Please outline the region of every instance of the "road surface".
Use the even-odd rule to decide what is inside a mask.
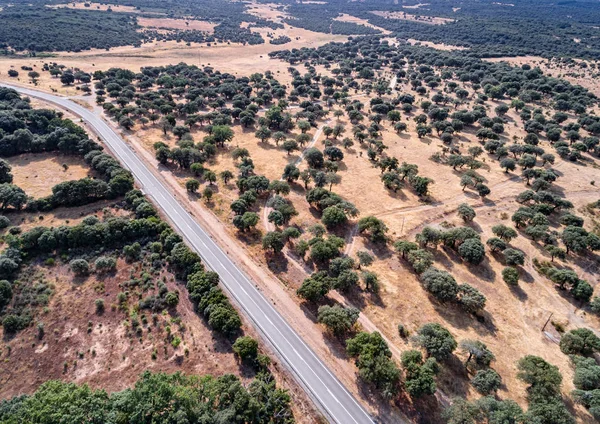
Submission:
[[[55,95],[30,89],[0,83],[0,86],[12,88],[25,95],[47,101],[69,110],[91,126],[125,167],[130,170],[147,196],[151,197],[193,249],[200,255],[207,266],[219,274],[223,285],[255,326],[268,341],[281,359],[331,422],[342,424],[369,424],[376,423],[373,419],[282,317],[242,271],[238,268],[204,230],[180,204],[172,194],[128,145],[102,118],[71,100]]]

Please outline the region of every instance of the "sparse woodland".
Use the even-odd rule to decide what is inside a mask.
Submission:
[[[168,170],[192,200],[211,210],[257,261],[264,262],[289,290],[304,313],[323,329],[333,353],[354,363],[359,384],[383,408],[397,408],[416,422],[566,424],[600,419],[600,368],[594,355],[599,349],[600,294],[596,291],[600,245],[600,201],[596,178],[600,156],[600,104],[595,92],[536,66],[485,60],[490,57],[536,55],[550,59],[564,77],[580,72],[593,79],[600,49],[589,25],[597,23],[597,5],[566,2],[540,10],[537,2],[523,1],[498,13],[468,0],[456,10],[438,2],[403,12],[455,20],[439,25],[372,14],[372,10],[398,11],[386,1],[353,4],[335,0],[326,4],[277,1],[286,24],[322,33],[352,35],[347,42],[331,42],[319,47],[285,49],[290,37],[274,37],[269,42],[283,47],[269,54],[272,61],[287,63],[287,75],[265,72],[237,76],[209,65],[147,66],[137,70],[114,67],[88,73],[49,61],[42,70],[66,86],[75,86],[119,128],[140,138],[161,170]],[[38,227],[24,232],[12,225],[3,236],[7,248],[0,257],[3,328],[6,334],[23,330],[38,320],[41,305],[25,285],[13,284],[29,261],[50,260],[49,251],[68,262],[72,272],[81,275],[113,268],[110,258],[142,258],[156,271],[172,273],[213,331],[235,342],[232,349],[240,359],[250,357],[258,377],[239,395],[256,402],[253,385],[271,385],[266,360],[243,335],[240,317],[216,284],[219,278],[206,270],[134,187],[130,176],[77,126],[54,112],[35,110],[13,92],[4,89],[0,119],[0,156],[7,158],[24,153],[53,151],[82,156],[99,178],[62,182],[49,197],[33,199],[12,183],[10,163],[0,163],[0,207],[6,215],[3,226],[11,225],[10,214],[20,210],[39,213],[114,198],[130,216],[100,221],[90,219],[69,228]],[[241,19],[241,4],[224,17],[216,1],[173,8],[173,16],[213,17],[223,32],[220,42],[262,43],[251,34],[252,27],[280,28],[280,23]],[[151,288],[140,278],[138,309],[168,310],[177,295],[162,286]],[[189,42],[212,42],[194,30],[147,36]],[[190,391],[195,382],[181,376],[144,375],[138,385],[149,379],[165,379]],[[408,43],[408,38],[459,45],[467,50],[441,50]],[[336,20],[341,13],[350,13],[390,32],[385,37],[372,27]],[[37,395],[21,401],[17,398],[0,405],[0,419],[13,402],[24,415]],[[127,2],[143,10],[162,9],[158,2]],[[283,392],[268,386],[284,410],[290,402]],[[564,26],[559,13],[579,13],[576,19]],[[43,299],[52,296],[52,287],[42,287]],[[242,21],[251,25],[233,37]],[[378,330],[365,332],[364,321]],[[540,12],[535,20],[522,15]],[[124,305],[132,297],[123,291]],[[83,390],[70,385],[59,390]]]

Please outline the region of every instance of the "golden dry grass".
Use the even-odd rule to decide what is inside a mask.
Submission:
[[[110,8],[113,12],[134,13],[149,13],[142,10],[139,10],[132,6],[117,5],[111,4],[106,4],[91,2],[68,2],[70,3],[51,5],[47,5],[47,7],[56,8],[65,8],[83,10],[93,10],[106,11]]]
[[[37,198],[46,196],[52,194],[52,187],[62,182],[84,178],[93,174],[90,169],[81,158],[75,156],[57,155],[54,153],[34,153],[32,154],[24,154],[12,157],[6,159],[12,167],[13,183],[20,187],[30,196]]]
[[[266,43],[261,45],[247,46],[236,44],[214,43],[210,46],[195,44],[189,46],[182,42],[178,43],[174,41],[147,43],[138,48],[127,46],[114,48],[109,51],[97,49],[76,53],[61,52],[51,59],[44,59],[25,57],[0,57],[0,79],[4,81],[55,92],[65,95],[77,95],[82,94],[73,87],[63,86],[59,79],[51,77],[49,73],[41,71],[43,64],[49,62],[55,62],[71,68],[78,68],[86,72],[92,73],[96,70],[104,70],[113,67],[120,67],[136,71],[145,66],[162,66],[184,62],[191,65],[212,66],[219,70],[241,76],[248,76],[254,73],[270,70],[284,83],[290,83],[291,79],[287,71],[288,65],[280,61],[271,61],[267,53],[285,48],[317,47],[332,41],[342,42],[348,39],[344,36],[318,33],[285,25],[285,29],[274,31],[270,29],[253,29],[266,37],[267,32],[277,36],[286,34],[293,40],[283,46]],[[31,66],[41,74],[35,86],[27,76],[27,71],[22,71],[20,66]],[[10,68],[19,70],[19,78],[9,78],[7,73]]]
[[[164,18],[150,18],[140,17],[137,18],[138,24],[144,27],[161,29],[165,28],[169,29],[188,30],[195,30],[207,32],[212,34],[214,31],[215,24],[206,21],[198,20],[191,20]]]

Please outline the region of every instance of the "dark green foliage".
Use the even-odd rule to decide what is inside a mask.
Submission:
[[[386,225],[379,219],[373,216],[368,216],[359,220],[358,225],[358,231],[361,233],[368,233],[372,242],[382,242],[386,240],[385,234],[388,229]]]
[[[238,333],[242,323],[240,317],[227,298],[218,286],[219,278],[216,273],[199,270],[188,276],[187,281],[187,288],[190,298],[197,308],[207,319],[210,326],[216,331],[228,336],[232,336]],[[197,265],[202,266],[197,261]]]
[[[258,342],[250,336],[242,336],[238,337],[232,346],[234,353],[243,361],[255,362],[258,354]]]
[[[276,254],[281,252],[285,244],[282,234],[278,231],[272,231],[274,232],[269,232],[263,237],[262,241],[262,245],[263,249],[267,250],[271,250],[272,252]]]
[[[600,389],[600,367],[597,363],[594,358],[589,358],[573,355],[571,359],[575,367],[575,373],[573,382],[576,388],[580,390],[585,390],[587,391]]]
[[[428,268],[421,276],[424,288],[437,299],[442,302],[452,301],[456,300],[459,289],[458,285],[453,277],[445,271],[439,270],[433,267]]]
[[[461,203],[463,204],[460,204],[457,210],[458,215],[466,222],[470,222],[471,221],[476,217],[476,213],[474,209],[466,203]]]
[[[71,424],[112,422],[112,417],[119,417],[125,422],[137,422],[141,416],[149,422],[221,422],[252,422],[258,417],[271,423],[288,424],[294,421],[290,408],[291,398],[285,390],[276,388],[273,377],[267,373],[260,373],[246,388],[236,376],[228,374],[217,378],[210,376],[188,376],[178,373],[174,374],[152,373],[145,371],[133,388],[109,394],[102,390],[92,390],[87,385],[79,386],[75,384],[56,381],[45,382],[32,396],[24,396],[0,403],[0,421],[7,424],[28,423],[34,424],[57,423]]]
[[[502,383],[500,375],[495,371],[491,369],[486,369],[482,370],[479,370],[472,379],[471,382],[474,388],[481,394],[486,395],[496,392]]]
[[[13,295],[12,286],[9,281],[5,280],[0,280],[0,310],[1,312],[3,308],[10,303]]]
[[[442,415],[442,417],[447,424],[475,424],[475,420],[479,413],[479,410],[477,406],[461,398],[455,398],[450,406],[445,409]]]
[[[524,253],[519,250],[509,248],[503,251],[503,253],[504,259],[506,264],[510,266],[521,265],[525,264],[524,263]]]
[[[486,297],[478,290],[474,287],[468,284],[463,284],[458,286],[458,291],[457,300],[460,306],[466,311],[470,313],[477,313],[485,308],[486,301]]]
[[[429,323],[422,326],[418,331],[415,340],[419,345],[425,349],[428,355],[442,361],[448,359],[457,346],[457,342],[447,329],[436,323]]]
[[[541,358],[533,355],[529,355],[522,358],[518,361],[518,370],[519,368],[518,378],[529,384],[528,395],[530,403],[538,401],[545,398],[550,398],[560,396],[560,388],[562,381],[562,376],[557,367],[548,363]]]
[[[435,358],[428,358],[424,362],[421,352],[414,350],[409,350],[402,353],[402,366],[405,372],[406,376],[405,384],[406,390],[412,398],[418,398],[424,395],[433,395],[437,389],[434,377],[439,372],[439,366]]]
[[[297,291],[297,295],[308,301],[316,303],[321,301],[329,291],[333,285],[333,279],[327,275],[327,273],[323,271],[319,271],[319,272],[312,274],[310,278],[304,280],[301,286]]]
[[[391,359],[391,352],[385,341],[378,332],[369,333],[365,332],[361,332],[354,337],[346,341],[348,355],[356,358],[356,364],[359,369],[359,374],[365,382],[373,384],[381,393],[385,398],[391,398],[398,393],[399,389],[400,371]]]
[[[486,396],[477,400],[476,404],[480,409],[480,414],[488,420],[488,424],[518,424],[524,422],[524,415],[520,406],[515,402],[511,400],[498,400],[491,396]]]
[[[600,350],[600,338],[592,331],[586,328],[581,328],[579,329],[571,330],[562,336],[560,342],[560,348],[562,352],[569,355],[573,354],[578,355],[590,355],[599,350]]]
[[[507,284],[512,285],[517,285],[519,280],[519,271],[514,267],[505,267],[502,271],[502,275],[503,279]]]
[[[480,240],[472,238],[464,241],[458,248],[458,252],[460,256],[468,262],[475,265],[479,264],[484,260],[485,256],[485,249],[483,245]]]
[[[323,324],[337,337],[342,337],[352,329],[358,318],[360,312],[355,308],[345,308],[337,305],[333,306],[324,305],[318,308],[318,322]]]

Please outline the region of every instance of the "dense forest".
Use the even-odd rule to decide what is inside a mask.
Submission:
[[[358,34],[371,34],[373,29],[363,26],[363,31],[356,31],[356,24],[347,24],[337,32],[333,29],[341,23],[332,20],[340,14],[344,13],[365,19],[373,24],[393,32],[398,39],[405,40],[411,38],[419,40],[469,47],[470,53],[479,57],[513,56],[518,55],[538,55],[546,57],[564,56],[600,59],[600,42],[597,36],[597,27],[599,23],[600,9],[597,3],[589,1],[569,1],[553,3],[542,1],[517,1],[504,3],[489,1],[468,1],[454,2],[432,1],[423,6],[417,2],[397,4],[393,1],[383,0],[364,2],[348,2],[341,0],[331,0],[323,4],[311,2],[302,3],[286,0],[276,2],[287,6],[286,11],[295,18],[289,20],[290,24],[325,33]],[[430,23],[376,16],[372,11],[389,12],[425,17],[440,17],[454,20],[448,23],[435,25]]]
[[[156,40],[172,40],[192,43],[231,42],[245,44],[261,44],[265,42],[261,35],[248,28],[239,27],[242,22],[248,22],[255,26],[269,27],[273,29],[282,28],[282,25],[261,19],[249,14],[244,14],[244,6],[240,3],[230,3],[225,0],[216,0],[196,4],[191,8],[166,8],[163,2],[143,2],[139,4],[132,2],[131,6],[136,6],[172,17],[184,16],[188,19],[201,19],[217,23],[213,34],[196,30],[176,30],[172,29],[160,31],[144,29],[137,24],[137,14],[99,11],[93,9],[85,10],[78,10],[66,8],[50,8],[45,6],[54,2],[42,0],[26,4],[6,4],[0,15],[0,48],[31,52],[54,51],[81,51],[93,48],[106,49],[118,46],[130,45],[138,46],[145,42]],[[79,37],[73,37],[72,33],[77,33]],[[152,17],[157,15],[146,15]]]
[[[211,376],[187,376],[180,374],[170,374],[144,372],[133,388],[109,394],[103,390],[95,390],[85,385],[55,381],[45,382],[33,395],[24,395],[0,402],[0,423],[5,424],[29,423],[33,424],[52,423],[75,424],[87,423],[108,424],[143,422],[180,423],[220,423],[225,424],[262,423],[285,424],[294,422],[290,409],[290,396],[283,390],[277,389],[272,376],[266,372],[259,373],[246,388],[235,375]]]
[[[318,32],[349,35],[372,35],[380,31],[363,25],[335,20],[342,12],[365,19],[375,25],[390,31],[400,40],[413,39],[455,45],[469,48],[469,55],[484,57],[535,55],[550,57],[564,56],[596,59],[600,58],[600,39],[596,36],[600,12],[597,3],[583,1],[561,2],[554,4],[520,0],[509,6],[496,2],[483,2],[469,1],[456,4],[436,1],[417,8],[405,9],[391,1],[351,2],[332,0],[325,3],[298,3],[285,0],[277,1],[291,17],[285,20],[291,25]],[[252,26],[279,28],[283,25],[248,14],[243,3],[215,0],[198,2],[125,0],[108,0],[108,4],[132,6],[139,10],[143,17],[146,12],[159,13],[172,18],[201,19],[217,23],[214,35],[195,30],[141,31],[134,14],[44,7],[48,4],[60,4],[60,1],[38,0],[27,4],[7,5],[0,15],[0,46],[13,48],[18,51],[78,51],[93,48],[108,48],[124,45],[136,45],[156,39],[203,43],[218,41],[248,44],[260,44],[266,42],[259,34],[251,30]],[[408,20],[374,15],[373,11],[398,13],[421,17],[441,17],[451,21],[437,25],[422,21]],[[241,22],[250,22],[251,28],[241,28]],[[74,30],[80,37],[70,37]]]

